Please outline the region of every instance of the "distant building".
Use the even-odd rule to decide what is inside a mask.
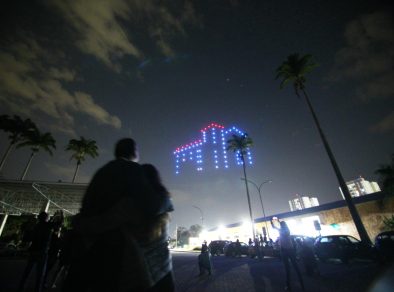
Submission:
[[[289,200],[289,204],[290,208],[291,211],[300,210],[307,208],[318,206],[319,206],[319,203],[317,198],[316,197],[302,196],[297,195],[297,197],[291,200]]]
[[[360,176],[360,177],[354,180],[346,182],[347,186],[352,197],[357,197],[381,191],[380,187],[379,186],[376,182],[370,182],[366,180]]]
[[[349,214],[349,210],[347,204],[343,199],[338,201],[322,204],[318,206],[297,211],[272,214],[265,217],[255,218],[255,228],[258,234],[262,234],[265,227],[269,237],[275,240],[279,235],[278,231],[272,227],[270,223],[271,219],[275,217],[282,221],[285,221],[293,234],[315,237],[320,235],[324,236],[329,235],[340,235],[346,234],[354,237],[359,238],[357,230]],[[382,192],[378,192],[367,196],[355,197],[353,201],[359,211],[360,216],[371,239],[375,238],[378,233],[385,228],[382,215],[389,217],[394,216],[394,197]],[[215,227],[208,230],[200,241],[207,240],[208,242],[211,240],[224,239],[234,241],[237,239],[246,243],[251,236],[250,223],[242,222],[235,222],[233,223]],[[316,230],[316,221],[320,224],[321,230]],[[385,197],[385,202],[382,206],[379,202]]]

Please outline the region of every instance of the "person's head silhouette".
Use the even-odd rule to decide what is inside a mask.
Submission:
[[[42,211],[42,213],[41,211],[37,217],[39,222],[47,222],[49,218],[49,216],[46,212]]]
[[[116,143],[115,150],[115,157],[117,158],[121,158],[134,161],[137,162],[139,157],[138,158],[138,153],[135,141],[133,139],[129,138],[123,138]]]

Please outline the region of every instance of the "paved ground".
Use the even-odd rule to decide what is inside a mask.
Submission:
[[[214,271],[212,276],[199,276],[197,261],[198,253],[180,252],[173,252],[173,258],[175,279],[178,292],[199,292],[203,291],[212,292],[238,291],[257,292],[283,291],[285,275],[282,263],[277,258],[264,258],[263,262],[245,257],[239,258],[230,258],[222,256],[213,258]],[[361,292],[365,291],[378,292],[394,291],[394,266],[384,269],[373,263],[356,261],[346,265],[333,261],[320,265],[321,277],[311,278],[304,275],[306,291],[315,292],[341,291],[346,292]],[[2,258],[0,262],[0,292],[14,292],[24,268],[25,261],[21,259]],[[293,291],[301,291],[296,279],[292,280]],[[30,280],[27,291],[32,291],[33,284]],[[60,289],[52,289],[47,291],[56,292]]]
[[[238,258],[231,258],[222,256],[218,257],[213,257],[214,272],[212,276],[198,276],[197,254],[186,253],[182,255],[179,253],[174,253],[174,270],[177,288],[177,291],[197,292],[202,291],[252,291],[284,291],[285,272],[282,263],[276,258],[266,258],[261,262],[255,259],[251,259],[246,257]],[[324,264],[319,264],[321,276],[312,278],[304,275],[306,291],[320,292],[337,291],[350,292],[354,291],[360,292],[364,291],[379,292],[394,291],[394,268],[386,272],[388,281],[383,283],[380,279],[385,273],[385,269],[380,268],[377,264],[369,262],[353,261],[348,266],[336,261],[332,261]],[[302,291],[295,277],[293,277],[292,286],[292,291]],[[383,288],[382,284],[387,284]]]

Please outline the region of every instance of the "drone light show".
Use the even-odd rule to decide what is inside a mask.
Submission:
[[[175,160],[176,174],[180,174],[183,169],[187,166],[199,172],[209,169],[228,169],[232,166],[237,166],[242,165],[242,161],[240,157],[239,153],[228,152],[226,149],[226,144],[228,140],[232,138],[232,135],[244,135],[244,132],[235,127],[226,128],[222,125],[215,123],[211,123],[200,130],[200,134],[198,138],[191,142],[177,147],[174,152]],[[245,162],[251,166],[253,163],[250,149],[247,149],[247,153],[245,157]]]

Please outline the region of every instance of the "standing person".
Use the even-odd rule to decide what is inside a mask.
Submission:
[[[253,249],[254,247],[254,253],[258,258],[261,261],[264,257],[262,250],[262,245],[260,245],[259,239],[256,237],[255,239]]]
[[[313,241],[308,239],[304,239],[304,240],[300,242],[300,256],[304,265],[305,270],[308,276],[316,276],[320,275],[320,274],[319,270],[314,251],[313,250]]]
[[[198,257],[198,261],[200,274],[198,275],[202,276],[206,270],[207,271],[210,276],[212,274],[212,270],[211,257],[209,249],[206,242],[205,241],[202,245],[200,254]]]
[[[162,183],[158,170],[152,164],[143,164],[142,167],[149,183],[157,195],[160,202],[160,207],[157,216],[153,218],[139,229],[134,231],[134,233],[144,253],[147,266],[153,285],[148,291],[151,292],[155,291],[160,292],[160,291],[171,292],[175,290],[175,287],[172,270],[172,260],[168,245],[169,212],[175,211],[168,191]]]
[[[71,265],[65,282],[64,291],[93,291],[97,292],[106,291],[116,292],[121,291],[143,291],[153,285],[144,256],[143,251],[130,231],[151,221],[159,215],[160,203],[160,194],[154,192],[147,180],[142,167],[138,163],[138,154],[135,141],[129,137],[118,141],[115,147],[115,160],[111,161],[97,171],[90,183],[84,196],[80,213],[75,220],[74,229],[74,234],[78,234],[74,239]]]
[[[241,245],[239,239],[237,239],[235,243],[235,255],[236,257],[240,257],[241,255]]]
[[[290,235],[290,231],[285,221],[280,221],[280,229],[274,223],[271,219],[271,224],[273,228],[277,229],[279,232],[279,242],[282,260],[284,264],[286,273],[286,283],[285,290],[291,291],[291,280],[290,261],[297,274],[301,287],[303,291],[305,290],[302,276],[300,270],[296,261],[296,251],[292,240]]]
[[[49,222],[49,215],[45,212],[41,212],[38,216],[38,221],[34,228],[32,233],[31,244],[28,250],[29,252],[28,261],[21,280],[18,291],[24,291],[24,287],[27,279],[30,273],[35,265],[36,271],[35,292],[41,292],[43,288],[44,281],[48,256],[48,250],[50,245],[50,241],[52,232],[52,228],[59,225],[60,226],[62,222],[55,221]]]
[[[57,287],[57,283],[61,277],[65,277],[66,274],[67,276],[68,269],[70,265],[71,258],[72,242],[71,244],[73,230],[71,229],[66,229],[62,234],[60,238],[60,249],[58,259],[58,264],[51,280],[49,283],[49,288],[55,288]]]
[[[59,253],[60,249],[61,239],[61,234],[62,230],[60,226],[53,230],[53,231],[51,235],[49,248],[48,251],[47,265],[44,278],[44,288],[48,287],[47,280],[48,275],[51,271],[52,269],[55,265],[58,260]]]

